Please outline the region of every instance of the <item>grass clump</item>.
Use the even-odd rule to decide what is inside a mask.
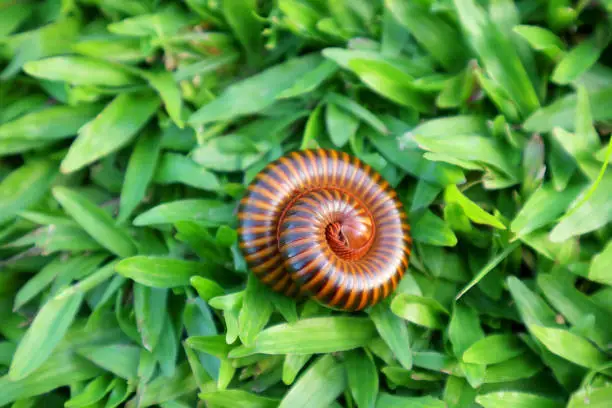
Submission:
[[[604,407],[612,402],[612,176],[611,172],[612,72],[610,1],[456,0],[226,0],[216,1],[0,0],[0,406],[133,407],[437,407]],[[408,211],[414,243],[409,271],[392,297],[362,314],[335,313],[313,302],[298,302],[270,292],[250,274],[238,249],[235,209],[248,184],[267,163],[288,151],[321,146],[346,151],[375,168],[394,186]]]

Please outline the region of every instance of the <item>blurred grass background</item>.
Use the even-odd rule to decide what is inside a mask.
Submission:
[[[289,407],[336,408],[471,407],[500,408],[612,407],[612,174],[607,169],[612,152],[611,0],[47,0],[0,0],[0,406],[23,407]],[[298,302],[272,293],[249,274],[237,247],[235,208],[247,185],[265,165],[290,150],[318,147],[342,149],[376,168],[395,188],[408,211],[415,245],[408,274],[389,300],[359,314],[335,313],[313,302]]]

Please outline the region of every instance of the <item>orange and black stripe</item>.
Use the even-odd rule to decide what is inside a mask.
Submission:
[[[241,202],[238,213],[240,245],[249,267],[261,281],[276,291],[291,296],[308,294],[329,307],[344,310],[359,310],[379,302],[394,290],[407,268],[411,245],[410,230],[403,207],[392,188],[379,174],[356,158],[339,151],[319,149],[292,152],[270,164],[255,178]]]

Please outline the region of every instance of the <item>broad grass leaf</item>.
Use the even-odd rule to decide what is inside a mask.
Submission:
[[[100,376],[88,383],[82,391],[68,400],[65,404],[66,408],[86,407],[96,403],[103,399],[110,390],[114,384],[110,376]]]
[[[264,157],[266,151],[258,151],[249,139],[239,133],[213,139],[197,147],[192,151],[191,158],[205,169],[221,172],[236,172],[245,170]]]
[[[218,332],[210,309],[204,301],[196,298],[187,303],[183,311],[183,324],[187,332],[188,336],[215,336]],[[219,378],[220,361],[218,357],[204,353],[196,353],[200,364],[204,369],[207,375],[214,380]],[[230,328],[226,318],[227,331],[226,335],[229,336],[232,329]],[[228,340],[227,343],[230,344],[234,342],[237,337],[237,332],[234,339]],[[236,333],[238,324],[236,316],[235,328]],[[226,316],[231,311],[225,311]]]
[[[171,288],[189,285],[191,277],[204,274],[210,271],[213,266],[209,267],[199,262],[190,261],[166,257],[148,256],[139,255],[121,260],[115,268],[118,273],[143,285],[155,288]]]
[[[604,349],[612,342],[612,333],[606,327],[606,322],[612,320],[612,314],[607,312],[601,308],[586,295],[574,287],[571,283],[558,278],[552,274],[540,274],[537,278],[537,282],[547,300],[566,318],[568,322],[575,326],[578,326],[584,323],[586,317],[591,316],[594,320],[594,326],[591,333],[588,337],[597,344]]]
[[[460,192],[456,185],[450,185],[445,188],[444,198],[447,203],[456,203],[462,208],[468,218],[475,223],[487,225],[500,229],[506,229],[505,225],[494,216],[485,211],[475,203]]]
[[[185,342],[188,347],[201,352],[213,355],[220,358],[227,358],[228,354],[234,347],[226,343],[224,335],[217,335],[215,336],[190,336]]]
[[[32,160],[19,167],[0,181],[0,225],[7,221],[12,219],[15,215],[21,211],[29,208],[37,203],[47,192],[58,173],[56,164],[51,161],[43,160]]]
[[[388,124],[391,131],[395,137],[387,137],[371,133],[367,134],[368,138],[380,153],[392,163],[416,177],[420,179],[425,180],[437,185],[445,186],[451,184],[459,184],[464,182],[465,178],[463,172],[460,168],[444,163],[439,163],[427,160],[423,157],[424,153],[414,140],[414,134],[410,126],[402,122],[389,119]]]
[[[542,52],[552,59],[556,60],[563,56],[566,47],[560,38],[548,29],[542,27],[531,25],[518,25],[513,28],[513,31],[525,39],[533,49]]]
[[[289,385],[293,384],[297,376],[301,370],[308,362],[311,359],[312,355],[308,354],[304,355],[300,354],[287,354],[283,363],[282,376],[282,380],[284,384]]]
[[[580,389],[572,395],[568,403],[567,408],[606,408],[612,398],[612,388],[608,386],[600,387],[584,386],[586,387]]]
[[[425,391],[431,391],[434,387],[435,381],[440,380],[440,375],[435,373],[429,373],[417,370],[407,370],[403,368],[394,366],[388,366],[381,369],[381,370],[389,383],[390,387],[405,387],[411,389],[417,389]]]
[[[115,380],[115,385],[108,396],[105,407],[103,408],[115,408],[121,405],[133,392],[135,387],[131,384],[128,385],[128,383],[117,378]]]
[[[453,0],[463,30],[471,46],[482,62],[487,73],[503,87],[517,107],[522,116],[527,116],[539,107],[539,101],[533,85],[519,57],[516,49],[508,37],[504,36],[503,32],[496,26],[488,15],[472,0]]]
[[[511,158],[517,154],[492,138],[474,134],[470,135],[456,134],[448,134],[443,137],[428,137],[420,134],[418,128],[412,131],[413,139],[421,149],[446,156],[459,161],[465,161],[480,165],[490,166],[501,171],[512,179],[518,179],[518,167],[514,165]],[[505,154],[501,152],[505,150]]]
[[[68,386],[80,381],[85,381],[102,374],[101,370],[88,361],[70,351],[63,351],[51,355],[44,364],[25,378],[15,381],[10,379],[8,375],[0,377],[0,407],[18,400],[48,393],[60,387]]]
[[[370,312],[370,317],[374,323],[379,334],[392,351],[394,356],[403,367],[409,370],[412,368],[412,360],[411,341],[408,329],[405,323],[389,309],[386,303],[382,303],[373,307]]]
[[[183,347],[189,367],[192,372],[192,376],[195,378],[197,386],[202,390],[205,389],[206,384],[212,384],[212,377],[207,373],[199,359],[198,354],[196,351],[184,345]]]
[[[332,403],[342,392],[346,386],[345,371],[343,365],[335,361],[334,357],[330,355],[325,355],[317,360],[298,380],[285,395],[279,405],[279,408],[291,408],[317,406],[326,406]]]
[[[567,84],[575,80],[594,65],[599,58],[601,53],[607,44],[602,44],[597,38],[593,37],[583,41],[575,47],[570,50],[562,57],[552,73],[551,80],[558,84]]]
[[[460,304],[455,304],[448,328],[449,332],[449,336],[455,356],[460,360],[465,351],[474,343],[484,338],[484,333],[480,325],[480,321],[477,312],[471,308]],[[468,381],[472,387],[476,388],[480,386],[484,380],[485,374],[485,367],[481,365],[468,363],[460,363],[462,368]]]
[[[232,389],[230,390],[220,390],[200,393],[199,398],[207,403],[219,408],[235,408],[237,403],[240,406],[252,408],[274,408],[278,407],[280,400],[251,393],[244,390]]]
[[[364,84],[380,95],[398,104],[408,108],[414,109],[419,112],[423,112],[427,113],[432,111],[432,101],[420,92],[415,85],[411,78],[402,80],[397,70],[382,63],[371,61],[356,59],[350,62],[349,66],[359,77]]]
[[[127,36],[139,37],[158,36],[167,36],[175,33],[187,25],[195,20],[179,8],[174,6],[165,7],[154,13],[150,13],[150,8],[141,3],[131,3],[130,12],[122,10],[130,15],[134,15],[134,17],[129,17],[115,23],[109,24],[108,29],[110,32]]]
[[[138,93],[125,93],[121,94],[108,104],[97,117],[80,129],[78,137],[73,143],[63,160],[60,168],[63,173],[70,173],[78,170],[109,154],[118,150],[130,142],[140,129],[148,122],[160,105],[160,101],[157,96],[149,92],[142,92]]]
[[[106,36],[82,38],[72,45],[72,50],[78,54],[94,58],[106,60],[110,62],[123,63],[127,64],[140,62],[146,59],[146,51],[141,48],[138,39],[115,35],[104,35]]]
[[[15,30],[29,17],[30,17],[34,10],[34,5],[30,4],[22,4],[16,3],[14,4],[8,4],[4,6],[3,14],[0,18],[0,38],[12,33]]]
[[[196,391],[198,387],[195,377],[193,375],[187,362],[183,362],[177,368],[174,375],[169,378],[163,376],[159,376],[149,383],[143,391],[138,397],[139,406],[146,407],[181,398],[184,395],[190,394]]]
[[[419,251],[428,270],[434,277],[446,279],[452,282],[463,283],[469,280],[470,275],[462,259],[457,253],[449,251],[439,247],[426,245],[422,245]]]
[[[76,294],[72,296],[50,299],[40,310],[18,346],[10,367],[9,374],[11,381],[16,381],[24,379],[44,364],[61,341],[72,324],[80,308],[83,298],[83,294]]]
[[[158,132],[146,132],[140,136],[135,145],[129,160],[123,181],[120,199],[118,221],[125,222],[144,197],[147,189],[152,179],[156,169],[161,147],[161,134]]]
[[[262,33],[263,25],[257,16],[258,8],[258,3],[254,0],[228,0],[223,3],[223,13],[229,25],[245,50],[251,65],[257,65],[261,59],[262,51]]]
[[[235,216],[234,214],[235,204],[231,203],[225,203],[217,200],[199,199],[186,199],[182,200],[165,203],[152,208],[142,213],[134,219],[134,225],[139,226],[144,226],[160,224],[171,224],[180,221],[194,221],[206,226],[216,226],[235,223]]]
[[[173,77],[175,81],[181,81],[190,79],[198,75],[206,75],[236,61],[238,57],[238,53],[231,51],[226,51],[224,54],[216,56],[211,56],[195,63],[182,65],[173,72]]]
[[[248,278],[247,285],[241,309],[239,315],[239,335],[242,343],[247,346],[251,345],[261,331],[266,325],[271,316],[274,309],[269,296],[267,287],[262,284],[254,275],[250,274]]]
[[[414,36],[416,40],[423,48],[427,50],[436,61],[446,69],[452,71],[456,70],[463,66],[468,57],[469,53],[458,28],[451,24],[440,16],[429,11],[425,8],[417,4],[398,0],[385,0],[385,7],[390,11],[400,24],[404,26]],[[454,44],[449,48],[448,44]]]
[[[523,126],[527,131],[534,132],[550,132],[553,128],[558,127],[569,130],[573,130],[575,126],[575,115],[577,104],[577,95],[574,93],[560,98],[549,105],[536,110],[532,115],[528,117]],[[598,89],[589,92],[589,101],[592,108],[592,116],[594,121],[602,121],[612,119],[612,112],[607,108],[612,102],[612,90],[608,87],[599,87]]]
[[[340,66],[348,70],[353,70],[352,62],[373,63],[387,71],[391,71],[397,75],[396,79],[401,84],[411,84],[414,78],[433,73],[433,67],[428,63],[419,58],[409,59],[401,56],[395,57],[387,57],[373,50],[361,49],[325,48],[322,53],[325,58],[335,61]]]
[[[349,50],[330,48],[323,51],[325,57],[333,60],[344,68],[353,71],[370,89],[384,97],[401,105],[421,111],[429,111],[431,107],[431,100],[421,93],[414,83],[414,75],[422,75],[430,72],[429,69],[414,64],[409,60],[401,60],[397,58],[387,58],[378,53],[358,50]]]
[[[526,348],[520,340],[515,336],[511,334],[495,334],[483,337],[473,343],[466,349],[462,355],[462,360],[468,363],[481,364],[488,365],[500,363],[520,355],[526,352]]]
[[[419,210],[425,209],[430,206],[435,199],[442,190],[442,187],[422,179],[418,181],[413,197],[411,205],[409,210],[410,214]]]
[[[141,335],[143,345],[147,350],[152,351],[157,345],[160,338],[165,321],[168,292],[166,289],[152,288],[139,284],[135,284],[133,289],[134,295],[134,310],[138,329]]]
[[[598,254],[594,256],[591,262],[588,274],[588,279],[612,286],[612,270],[609,265],[612,265],[612,242],[608,242],[604,249]]]
[[[57,294],[57,298],[72,296],[76,294],[86,294],[111,278],[115,274],[114,269],[116,261],[112,261],[101,267],[98,267],[101,260],[106,259],[105,254],[99,257],[90,256],[89,260],[85,259],[82,263],[84,265],[83,269],[87,271],[86,277],[82,278],[82,273],[74,276],[78,281],[72,285],[64,287],[60,285],[60,289]],[[111,289],[109,293],[105,293],[100,300],[105,301],[109,299],[113,293]],[[90,273],[86,270],[89,268],[94,269],[98,266],[97,270]],[[64,275],[61,275],[57,282],[61,281]],[[76,272],[80,272],[78,268]]]
[[[473,287],[479,283],[492,271],[513,252],[520,247],[520,241],[514,241],[508,245],[500,252],[490,259],[479,271],[465,287],[457,294],[456,299],[458,299],[461,297]],[[485,288],[487,287],[481,284],[481,288]]]
[[[0,139],[0,157],[12,155],[17,154],[21,154],[26,152],[43,150],[53,144],[53,142],[48,142],[37,140],[32,139],[8,138]]]
[[[584,338],[561,328],[553,328],[536,325],[529,325],[530,330],[536,338],[542,342],[551,352],[565,359],[581,366],[593,369],[597,369],[608,361],[607,356]]]
[[[21,116],[14,120],[0,125],[0,139],[18,139],[48,141],[58,140],[76,135],[79,129],[88,122],[94,118],[96,114],[100,112],[102,106],[98,104],[82,104],[77,106],[58,105],[39,110],[34,111]]]
[[[485,118],[479,115],[469,115],[459,115],[433,118],[420,123],[413,129],[411,129],[411,133],[427,138],[440,138],[449,137],[449,134],[488,134],[488,129]]]
[[[579,139],[575,142],[579,147],[574,151],[567,150],[574,156],[579,156],[578,152],[587,156],[599,149],[601,144],[599,136],[594,126],[588,92],[584,86],[579,86],[577,90],[577,104],[575,120],[575,128],[577,139]]]
[[[99,208],[96,204],[80,193],[65,187],[58,186],[53,189],[53,194],[56,199],[62,206],[67,213],[90,235],[98,242],[110,251],[122,257],[128,257],[135,253],[136,249],[132,240],[128,233],[122,228],[118,226],[107,212]]]
[[[16,344],[9,341],[2,341],[0,344],[0,364],[5,366],[9,366],[13,357],[14,353],[16,349]]]
[[[348,142],[351,137],[354,137],[359,126],[359,121],[354,116],[332,104],[328,104],[326,108],[326,113],[325,118],[326,128],[331,140],[335,146],[340,147],[344,146]]]
[[[453,347],[454,354],[459,358],[463,357],[464,352],[477,342],[484,338],[484,333],[480,325],[478,314],[474,309],[460,304],[455,304],[449,326],[449,337]]]
[[[532,377],[544,368],[540,361],[529,354],[524,354],[497,364],[487,366],[484,381],[485,384],[496,383],[504,383]]]
[[[25,115],[38,111],[46,106],[47,98],[46,96],[40,93],[33,93],[29,95],[23,95],[19,98],[6,98],[4,108],[0,114],[0,124],[2,124],[16,120]]]
[[[14,55],[10,62],[0,74],[0,80],[5,80],[13,78],[16,74],[20,72],[25,63],[43,58],[47,56],[56,55],[68,52],[70,45],[75,39],[79,33],[80,24],[77,18],[65,18],[32,30],[26,36],[21,36],[20,40],[16,44],[12,45]]]
[[[179,334],[176,329],[173,317],[168,313],[163,313],[163,326],[159,340],[156,347],[153,350],[153,354],[157,361],[164,376],[171,377],[175,374],[179,355]]]
[[[278,7],[283,14],[283,21],[291,31],[301,36],[310,37],[317,39],[321,37],[317,29],[317,23],[321,20],[322,15],[317,4],[311,4],[295,0],[279,0]]]
[[[334,75],[338,71],[338,66],[334,61],[324,60],[316,67],[304,75],[293,84],[293,86],[285,90],[278,95],[276,99],[282,99],[295,97],[310,93],[319,87],[325,81]]]
[[[526,235],[538,229],[551,224],[559,218],[576,198],[582,189],[581,185],[573,185],[562,191],[558,191],[550,184],[544,184],[535,191],[529,198],[515,217],[510,226],[511,231],[520,236]]]
[[[543,299],[532,291],[526,284],[513,275],[507,278],[507,284],[510,292],[523,321],[528,325],[540,325],[553,327],[557,325],[555,318],[555,313]]]
[[[473,389],[465,379],[453,376],[449,376],[446,382],[444,390],[444,400],[449,408],[461,408],[473,404],[475,399],[477,390]]]
[[[561,242],[575,236],[579,236],[588,233],[604,226],[612,220],[612,200],[609,199],[609,191],[612,191],[612,174],[607,173],[598,184],[596,188],[585,202],[581,194],[578,199],[579,203],[577,207],[570,206],[569,211],[553,229],[550,234],[550,240],[553,242]]]
[[[270,68],[258,74],[234,84],[229,87],[216,99],[202,107],[190,117],[189,123],[195,126],[215,121],[228,120],[241,116],[259,112],[272,105],[278,96],[284,91],[292,87],[298,79],[316,67],[321,61],[321,57],[315,54],[311,54],[306,56],[290,60]]]
[[[196,188],[207,191],[220,191],[221,184],[216,174],[199,165],[190,158],[180,154],[169,152],[163,155],[157,167],[153,181],[158,184],[164,184],[181,183]]]
[[[190,280],[191,285],[195,288],[198,294],[201,298],[207,302],[211,299],[220,296],[224,294],[225,292],[224,288],[219,285],[218,283],[213,280],[209,279],[199,276],[192,276]]]
[[[81,56],[68,56],[58,56],[30,62],[26,63],[23,68],[26,73],[35,77],[55,81],[63,81],[75,85],[97,85],[114,87],[118,87],[136,84],[140,81],[126,70],[102,60]]]
[[[381,393],[376,404],[376,408],[402,408],[406,407],[417,408],[445,408],[446,406],[444,402],[434,397],[430,396],[415,397],[396,395],[385,393]]]
[[[324,317],[304,319],[292,324],[281,324],[267,328],[257,335],[253,346],[248,353],[275,354],[300,354],[329,353],[348,350],[364,346],[375,336],[376,330],[374,324],[368,319],[353,317],[335,316],[337,317]],[[241,349],[236,349],[237,354]]]
[[[122,344],[109,344],[107,345],[96,345],[81,347],[77,349],[77,353],[83,357],[89,360],[101,368],[121,378],[128,380],[136,379],[140,354],[140,348],[134,345]]]
[[[395,315],[415,324],[431,329],[442,329],[445,325],[445,317],[448,313],[435,299],[413,295],[403,294],[399,294],[391,301],[391,309]]]
[[[297,322],[299,319],[297,311],[297,306],[295,300],[286,296],[272,292],[271,300],[274,307],[283,317],[287,322],[292,323]]]
[[[369,125],[380,133],[384,135],[389,133],[389,130],[383,121],[373,113],[358,103],[337,93],[330,92],[326,94],[325,100],[329,103],[332,103],[345,110]]]
[[[521,392],[515,392],[499,391],[480,395],[476,398],[476,402],[486,408],[561,408],[565,405],[561,401],[548,398],[540,395]]]
[[[141,73],[156,91],[161,99],[168,114],[174,123],[180,128],[184,128],[183,113],[183,102],[180,87],[176,84],[172,73],[166,71],[150,72],[143,72]]]
[[[44,254],[51,254],[62,251],[67,251],[75,253],[80,253],[86,251],[93,251],[104,250],[104,247],[96,241],[80,227],[71,227],[59,225],[59,226],[50,225],[46,227],[42,227],[12,243],[11,246],[20,246],[23,244],[27,245],[33,244],[42,250]]]
[[[348,385],[352,395],[356,403],[359,408],[374,408],[378,394],[379,382],[377,369],[371,356],[363,351],[359,350],[353,350],[346,354],[346,358],[345,363]]]

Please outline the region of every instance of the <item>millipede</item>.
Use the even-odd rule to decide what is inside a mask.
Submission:
[[[349,311],[357,311],[376,304],[394,291],[408,267],[411,248],[410,228],[403,207],[394,190],[382,176],[357,158],[336,150],[317,149],[291,152],[269,164],[253,179],[239,205],[238,212],[240,248],[250,269],[259,280],[277,292],[293,297],[310,296],[330,308]]]

